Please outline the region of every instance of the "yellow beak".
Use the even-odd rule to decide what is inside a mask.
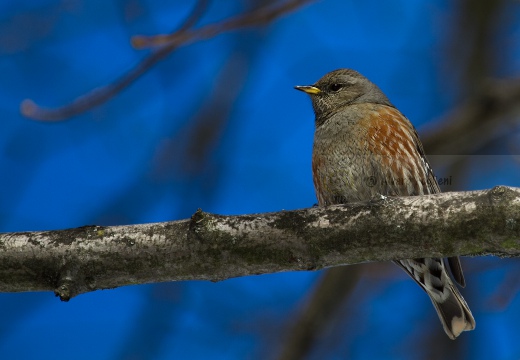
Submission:
[[[320,93],[322,91],[318,88],[313,86],[295,86],[295,89],[302,91],[310,95],[315,95]]]

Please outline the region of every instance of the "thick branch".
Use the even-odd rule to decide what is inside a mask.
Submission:
[[[10,292],[21,291],[53,290],[63,301],[85,292],[127,285],[176,280],[220,280],[239,276],[296,270],[311,270],[343,264],[409,258],[491,254],[499,256],[520,256],[520,189],[500,186],[489,190],[438,194],[418,197],[386,198],[373,202],[241,216],[221,216],[197,211],[191,219],[162,223],[110,227],[90,226],[65,230],[0,234],[0,291]]]

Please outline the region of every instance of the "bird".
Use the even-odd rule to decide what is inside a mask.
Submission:
[[[357,202],[368,202],[383,196],[413,196],[439,193],[441,191],[433,171],[426,157],[423,146],[413,125],[389,100],[379,87],[355,70],[349,69],[339,69],[328,73],[312,85],[294,87],[310,96],[315,116],[315,126],[312,159],[312,175],[319,206]],[[455,339],[464,331],[475,329],[475,319],[453,280],[465,288],[465,281],[459,257],[448,258],[422,258],[393,261],[400,267],[424,290],[431,300],[447,335],[451,339]],[[449,265],[453,278],[447,271]]]

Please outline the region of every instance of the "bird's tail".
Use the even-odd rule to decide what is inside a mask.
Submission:
[[[446,333],[453,340],[464,331],[469,331],[475,329],[475,321],[471,312],[467,304],[457,288],[454,285],[447,272],[442,259],[436,258],[427,258],[423,259],[416,259],[396,261],[396,264],[403,268],[425,291],[430,298],[437,312]]]

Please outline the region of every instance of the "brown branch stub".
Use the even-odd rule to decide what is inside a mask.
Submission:
[[[318,269],[344,264],[422,257],[443,257],[457,255],[486,255],[520,257],[520,189],[501,186],[489,190],[447,193],[417,197],[387,198],[378,202],[350,204],[271,213],[236,216],[221,216],[198,211],[190,219],[162,223],[106,227],[90,226],[65,230],[0,234],[0,291],[7,292],[51,290],[64,301],[82,293],[132,284],[196,279],[217,281],[239,276],[287,271]]]

